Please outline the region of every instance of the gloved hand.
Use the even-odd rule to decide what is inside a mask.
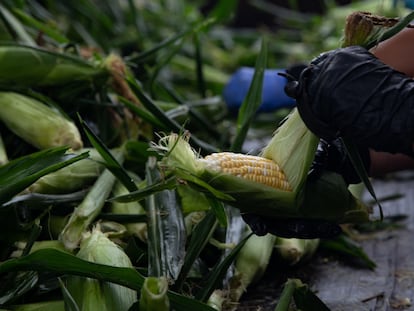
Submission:
[[[321,220],[299,219],[274,219],[262,217],[254,214],[242,214],[242,218],[249,226],[254,234],[261,236],[270,233],[280,237],[309,239],[314,238],[331,238],[341,233],[342,231],[339,225]],[[329,143],[321,138],[312,164],[308,174],[308,179],[317,179],[323,171],[329,170],[340,174],[348,184],[357,183],[361,181],[348,156],[345,148],[341,140],[337,139]],[[367,171],[370,164],[369,152],[367,148],[361,147],[359,149],[362,161]]]
[[[330,142],[321,139],[319,143],[308,175],[308,179],[317,179],[321,174],[325,170],[336,172],[342,176],[347,184],[354,184],[362,182],[348,155],[345,147],[341,139],[336,139]],[[361,159],[366,171],[369,172],[369,169],[371,161],[369,151],[369,149],[364,146],[357,146]]]
[[[310,65],[302,72],[298,81],[290,81],[285,88],[286,92],[297,100],[298,110],[304,122],[313,133],[329,142],[341,137],[354,141],[357,145],[369,147],[379,151],[394,153],[402,153],[413,156],[414,121],[414,80],[386,65],[364,48],[357,46],[352,46],[331,51],[323,54],[312,61]]]
[[[275,219],[265,218],[255,214],[242,214],[243,220],[247,223],[254,234],[261,236],[265,235],[269,233],[279,237],[288,238],[312,239],[317,238],[331,238],[339,235],[342,231],[341,227],[334,223],[319,220],[301,219]]]

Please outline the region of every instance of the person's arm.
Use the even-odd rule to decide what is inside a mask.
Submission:
[[[382,177],[387,174],[405,170],[414,170],[414,158],[403,154],[394,154],[383,152],[378,152],[370,149],[370,156],[371,160],[370,162],[369,173],[371,177]]]
[[[339,137],[353,141],[357,144],[379,151],[394,153],[402,153],[413,156],[414,126],[414,80],[409,76],[390,67],[364,48],[356,46],[352,46],[327,52],[313,60],[310,65],[302,73],[298,83],[287,84],[289,94],[296,98],[298,110],[304,122],[313,133],[329,142]]]
[[[391,38],[381,43],[372,49],[371,52],[383,62],[389,66],[409,76],[414,77],[414,28],[407,28]],[[370,150],[371,164],[369,171],[372,176],[382,176],[386,174],[402,170],[414,169],[414,158],[400,154],[393,154],[382,152],[377,152],[373,150]]]
[[[371,50],[372,53],[383,62],[389,66],[409,76],[414,77],[414,28],[406,28],[394,36],[387,40],[382,42]]]

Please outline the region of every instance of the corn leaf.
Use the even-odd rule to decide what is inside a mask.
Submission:
[[[0,264],[0,274],[15,271],[46,271],[55,273],[61,275],[66,274],[82,276],[118,284],[135,290],[140,291],[144,283],[145,278],[138,272],[132,268],[115,267],[111,266],[98,264],[83,260],[73,255],[60,251],[52,249],[45,249],[36,251],[29,255],[15,259],[8,260]],[[200,302],[185,296],[169,291],[168,296],[171,302],[172,307],[178,311],[196,310],[201,311],[214,311],[214,309]]]
[[[186,36],[192,33],[195,33],[209,26],[214,20],[208,19],[197,23],[173,36],[164,40],[164,41],[141,53],[137,56],[129,58],[129,61],[137,63],[143,62],[145,60],[162,49],[171,45],[182,39]]]
[[[209,18],[214,19],[217,23],[221,23],[226,21],[230,19],[236,10],[237,9],[238,1],[236,0],[220,0],[211,11],[209,14]]]
[[[250,86],[247,94],[240,108],[237,120],[237,133],[233,143],[231,147],[231,151],[237,152],[241,152],[243,143],[246,137],[248,130],[253,119],[261,103],[262,98],[262,94],[264,71],[267,65],[267,44],[265,38],[262,38],[261,48],[260,53],[256,61],[255,72]]]
[[[342,139],[352,164],[356,171],[358,175],[371,195],[375,201],[379,208],[380,218],[382,221],[384,217],[382,207],[378,200],[373,187],[369,179],[369,177],[361,158],[356,147],[354,143],[346,139]]]
[[[191,238],[187,247],[187,252],[185,257],[184,262],[179,275],[173,287],[175,289],[180,290],[184,284],[188,274],[196,259],[197,259],[212,235],[216,228],[218,223],[215,214],[210,210],[203,219],[195,228],[191,234]]]
[[[67,194],[51,194],[31,193],[23,194],[16,196],[2,205],[2,207],[7,207],[12,205],[23,204],[29,205],[32,207],[46,207],[52,204],[58,205],[61,204],[72,204],[80,201],[84,197],[88,190],[82,190]]]
[[[188,114],[192,121],[193,119],[197,126],[204,131],[208,132],[213,138],[218,139],[222,138],[223,133],[218,130],[214,125],[209,118],[209,115],[206,115],[193,108],[190,104],[188,104],[178,95],[176,91],[167,85],[161,83],[160,88],[164,91],[177,103],[181,106],[188,108]],[[212,99],[204,99],[207,101]]]
[[[2,283],[0,286],[0,305],[4,305],[10,303],[14,301],[31,290],[35,287],[39,280],[38,273],[31,271],[18,272],[14,271],[9,273],[2,279]]]
[[[199,33],[195,33],[193,36],[193,40],[195,52],[195,58],[194,58],[196,65],[196,72],[198,89],[200,94],[202,98],[206,98],[206,91],[207,93],[206,85],[203,68],[203,63],[202,48],[201,44],[200,35]]]
[[[215,267],[214,266],[208,275],[207,278],[202,287],[196,294],[196,299],[201,301],[206,302],[216,288],[219,286],[228,270],[230,266],[234,261],[236,257],[240,251],[252,234],[252,233],[241,240],[223,260],[217,263]]]
[[[57,42],[61,44],[71,41],[67,38],[61,33],[39,21],[27,14],[23,11],[19,9],[13,9],[13,12],[23,23],[40,31],[56,41]]]
[[[150,97],[146,95],[142,89],[135,80],[127,78],[127,81],[131,89],[146,109],[152,113],[155,117],[167,127],[170,131],[179,133],[185,130],[182,126],[175,121],[170,118],[152,101]],[[205,142],[200,140],[193,135],[190,138],[190,140],[194,145],[199,147],[205,153],[209,153],[216,152],[217,148]]]
[[[166,126],[150,113],[146,110],[138,106],[125,98],[121,97],[120,96],[120,100],[126,107],[143,120],[149,123],[155,127],[159,129],[164,130],[168,129]]]
[[[295,304],[298,308],[299,309],[305,311],[330,311],[330,309],[324,304],[322,300],[321,300],[311,290],[306,284],[301,284],[303,285],[298,285],[295,290],[293,295],[295,303]]]
[[[129,191],[135,191],[138,189],[135,183],[131,178],[126,171],[111,152],[102,141],[99,137],[95,135],[91,129],[83,119],[79,117],[82,126],[87,136],[91,143],[99,153],[105,161],[104,163],[107,169],[109,169],[122,183]]]
[[[164,190],[169,190],[173,189],[177,187],[177,181],[174,176],[167,179],[163,179],[159,180],[154,184],[148,185],[144,188],[132,192],[128,194],[114,197],[108,199],[109,202],[113,201],[125,203],[142,200],[151,195]]]
[[[10,31],[18,37],[20,42],[27,44],[27,45],[36,46],[36,42],[34,40],[27,32],[24,28],[24,27],[21,23],[7,8],[0,4],[0,17],[3,19]]]
[[[321,240],[320,245],[321,248],[340,255],[344,257],[352,260],[362,266],[372,270],[376,267],[376,263],[372,260],[369,257],[362,248],[349,238],[345,235],[341,235],[337,237],[330,239],[325,239]]]
[[[235,199],[230,195],[220,191],[211,186],[206,182],[205,182],[199,178],[183,170],[179,169],[175,171],[175,174],[179,177],[200,187],[201,188],[203,188],[213,195],[215,198],[231,202]]]
[[[70,154],[66,154],[67,147],[57,147],[30,154],[14,160],[0,167],[0,205],[6,202],[29,186],[39,178],[75,162],[88,157],[88,153],[83,153],[79,155]]]
[[[207,200],[209,201],[212,211],[214,212],[216,216],[220,226],[225,227],[227,227],[228,222],[227,221],[227,217],[223,202],[221,202],[214,198],[213,197],[207,196]]]
[[[330,311],[330,309],[311,291],[307,285],[302,283],[300,279],[288,279],[285,284],[279,301],[274,311],[289,311],[291,303],[294,301],[296,307],[301,310],[306,311]]]

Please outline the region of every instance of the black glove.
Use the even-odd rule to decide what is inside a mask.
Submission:
[[[342,176],[347,184],[354,184],[362,182],[348,155],[345,147],[341,139],[336,139],[330,142],[321,139],[318,146],[315,156],[308,175],[308,179],[317,179],[324,170],[336,172]],[[357,146],[361,160],[367,172],[371,164],[369,150],[364,146]]]
[[[321,220],[301,219],[277,219],[267,218],[254,214],[247,213],[249,214],[242,214],[242,218],[249,226],[253,233],[259,236],[265,235],[269,233],[279,237],[288,238],[312,239],[317,238],[331,238],[339,235],[342,231],[341,227],[337,224]]]
[[[394,153],[400,152],[413,156],[414,121],[414,80],[386,65],[364,48],[357,46],[353,46],[328,52],[318,57],[302,72],[298,81],[288,82],[285,89],[289,96],[296,98],[298,110],[303,120],[310,130],[320,137],[330,142],[339,137],[353,140],[357,144],[372,148],[376,150]]]
[[[342,231],[339,225],[322,220],[300,219],[278,219],[266,218],[258,215],[246,213],[241,215],[243,219],[249,226],[254,234],[261,236],[270,233],[280,237],[289,238],[301,238],[305,239],[316,238],[331,238],[341,233]],[[361,181],[348,156],[341,139],[337,139],[329,143],[321,139],[310,169],[308,175],[308,179],[318,179],[321,173],[326,170],[333,171],[343,176],[346,183],[358,183]],[[368,148],[360,147],[359,150],[363,164],[367,170],[370,163]]]

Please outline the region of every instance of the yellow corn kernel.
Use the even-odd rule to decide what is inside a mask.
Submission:
[[[288,191],[293,191],[284,173],[281,169],[278,164],[271,160],[263,157],[242,154],[229,152],[223,152],[219,153],[214,153],[207,156],[202,160],[206,164],[206,168],[210,169],[214,171],[221,172],[242,178],[278,189]]]

